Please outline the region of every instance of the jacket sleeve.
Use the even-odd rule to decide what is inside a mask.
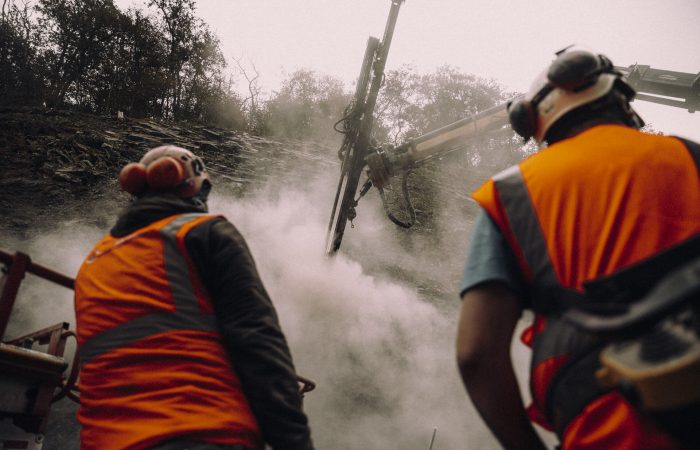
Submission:
[[[219,328],[235,369],[242,383],[244,392],[259,423],[265,440],[274,449],[305,450],[313,448],[307,417],[303,411],[296,375],[288,345],[280,327],[275,309],[260,279],[251,254],[242,236],[230,222],[224,219],[213,219],[198,226],[188,233],[185,242],[191,257],[213,302]]]

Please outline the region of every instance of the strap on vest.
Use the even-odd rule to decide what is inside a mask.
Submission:
[[[561,319],[558,315],[548,317],[543,331],[535,337],[533,344],[532,365],[533,370],[551,358],[566,355],[567,359],[556,371],[548,385],[544,400],[544,412],[549,422],[560,437],[572,419],[579,415],[588,403],[608,391],[599,386],[595,377],[595,372],[600,366],[598,355],[600,351],[607,343],[594,334],[581,329]]]
[[[590,347],[581,351],[574,348],[572,359],[556,372],[547,392],[545,410],[548,418],[561,437],[570,422],[593,400],[610,391],[600,386],[594,375],[600,366],[599,355],[601,349],[614,338],[635,334],[649,329],[649,326],[696,298],[700,290],[700,260],[697,256],[700,237],[696,236],[685,242],[618,273],[592,283],[594,287],[598,287],[597,294],[606,293],[626,301],[610,308],[602,297],[579,304],[580,309],[567,312],[556,324],[563,330],[568,330],[564,324],[576,329],[566,331],[576,337],[576,331],[585,337],[587,332],[601,338]],[[567,337],[556,329],[548,335],[544,332],[542,348],[536,347],[534,356]],[[584,306],[589,313],[593,309],[589,305],[598,305],[598,309],[608,314],[601,316],[581,312]],[[630,292],[635,292],[648,284],[646,295],[631,296]],[[611,315],[611,311],[624,307],[625,314]],[[625,287],[624,282],[632,283],[632,288]]]
[[[661,280],[645,295],[628,304],[624,312],[620,314],[595,314],[586,309],[572,310],[564,316],[565,320],[575,326],[611,338],[621,339],[634,337],[644,332],[664,318],[675,313],[693,302],[697,304],[700,293],[700,256],[696,258],[670,273]]]
[[[534,312],[548,316],[556,315],[560,315],[573,308],[579,307],[582,303],[587,301],[587,298],[581,293],[573,289],[568,289],[558,284],[549,286],[536,285],[532,286],[529,293],[530,307]]]
[[[684,241],[626,268],[620,270],[608,276],[598,278],[584,283],[586,297],[596,302],[601,301],[623,303],[628,303],[639,298],[649,291],[656,283],[673,271],[700,255],[700,233]]]
[[[638,263],[621,270],[611,275],[584,283],[587,301],[580,303],[577,308],[566,313],[564,318],[574,325],[610,336],[621,336],[633,334],[638,330],[642,330],[684,302],[700,288],[700,234]]]
[[[505,214],[510,224],[518,224],[510,227],[517,242],[533,275],[533,285],[539,285],[554,286],[559,284],[558,280],[547,249],[546,240],[543,233],[520,167],[516,165],[509,168],[496,175],[493,179],[495,188],[501,200]]]
[[[546,396],[545,410],[547,417],[558,436],[563,437],[566,429],[570,422],[582,412],[586,406],[597,398],[611,391],[611,389],[602,387],[594,375],[600,367],[599,355],[604,343],[598,343],[567,362],[556,374],[552,380]]]
[[[663,278],[687,264],[700,254],[700,233],[659,253],[609,275],[597,278],[584,283],[585,294],[559,285],[544,286],[538,285],[532,287],[530,293],[531,303],[533,311],[545,315],[562,314],[574,308],[583,310],[587,312],[607,316],[627,313],[633,303],[645,295]]]

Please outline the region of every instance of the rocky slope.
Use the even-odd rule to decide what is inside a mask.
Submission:
[[[166,124],[147,119],[122,119],[101,117],[70,111],[28,109],[24,110],[0,110],[0,207],[3,217],[0,223],[0,232],[24,233],[33,228],[49,225],[59,216],[74,214],[75,208],[112,198],[119,169],[129,162],[138,160],[147,149],[168,143],[190,149],[203,157],[214,180],[224,180],[228,190],[239,192],[282,174],[302,179],[315,176],[321,167],[336,170],[335,150],[318,143],[287,141],[283,143],[241,133],[237,133],[196,124]],[[287,169],[295,160],[295,171],[290,174]]]

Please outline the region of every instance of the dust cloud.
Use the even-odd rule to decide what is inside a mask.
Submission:
[[[316,381],[317,389],[306,395],[305,403],[317,449],[428,449],[434,428],[438,428],[433,450],[490,449],[499,447],[472,407],[459,380],[454,357],[454,339],[458,309],[457,284],[444,287],[451,299],[438,301],[420,290],[420,284],[444,284],[446,279],[459,279],[467,237],[458,246],[432,245],[417,238],[406,247],[406,235],[401,235],[382,215],[376,200],[368,199],[353,229],[348,228],[343,251],[334,257],[324,256],[326,230],[336,173],[332,173],[301,187],[285,186],[282,181],[239,197],[215,193],[210,200],[210,212],[224,215],[236,225],[247,240],[264,283],[277,308],[299,374]],[[3,247],[27,251],[37,262],[74,277],[85,255],[108,227],[90,226],[78,217],[28,241],[3,237]],[[72,293],[32,277],[23,287],[8,335],[36,329],[64,320],[74,324]],[[518,345],[515,355],[521,381],[527,369],[527,353]],[[49,440],[44,448],[71,448]]]
[[[454,355],[454,339],[459,301],[456,294],[457,286],[447,286],[454,302],[437,306],[433,299],[420,294],[417,285],[431,280],[444,280],[446,267],[440,260],[450,259],[443,248],[432,248],[419,242],[407,250],[399,244],[398,231],[381,215],[376,204],[362,207],[354,229],[348,228],[343,246],[349,248],[333,257],[324,256],[327,218],[332,200],[328,191],[311,186],[304,190],[291,189],[262,192],[240,201],[216,196],[210,202],[212,212],[221,212],[233,222],[247,239],[264,283],[277,307],[299,374],[317,381],[318,389],[306,395],[305,408],[309,416],[318,449],[427,449],[433,432],[437,428],[434,449],[490,449],[498,446],[478,417],[466,396],[457,373]],[[391,276],[392,270],[373,272],[366,268],[378,265],[377,259],[385,266],[406,264],[399,280]],[[463,267],[457,265],[449,269],[459,273]],[[527,367],[527,355],[523,353],[523,367]],[[462,261],[465,253],[461,252],[455,258]],[[416,253],[418,247],[427,251]]]
[[[262,203],[254,199],[242,202],[214,201],[211,209],[224,212],[239,228],[247,239],[265,284],[278,309],[283,328],[288,337],[299,373],[316,381],[319,388],[306,396],[305,405],[311,420],[315,441],[320,449],[383,448],[428,448],[433,427],[439,428],[435,448],[463,448],[470,439],[463,430],[475,429],[472,438],[487,442],[479,430],[457,380],[452,347],[454,318],[444,316],[430,303],[420,298],[414,287],[365,272],[360,263],[341,253],[332,258],[324,256],[326,226],[319,213],[319,203],[298,192],[285,192],[274,201]],[[362,227],[370,234],[374,227]]]

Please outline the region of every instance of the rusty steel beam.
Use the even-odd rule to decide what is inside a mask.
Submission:
[[[26,271],[40,277],[69,289],[74,289],[74,284],[75,280],[72,278],[41,265],[33,262],[32,263],[30,258],[29,264]],[[16,256],[23,253],[16,251],[14,255],[0,248],[0,262],[8,266],[12,264]]]
[[[20,252],[16,252],[9,263],[3,258],[2,262],[7,265],[6,271],[3,275],[0,283],[2,290],[0,293],[0,342],[3,339],[21,282],[31,262],[29,256]]]
[[[28,255],[21,252],[16,252],[12,254],[0,248],[0,262],[3,266],[3,273],[0,279],[0,342],[4,337],[5,333],[20,285],[26,273],[28,272],[52,282],[70,289],[74,289],[74,279],[52,270],[39,264],[33,263]]]

